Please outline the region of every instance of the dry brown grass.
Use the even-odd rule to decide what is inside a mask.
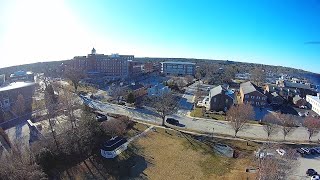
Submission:
[[[136,143],[143,148],[143,155],[149,160],[150,166],[144,170],[144,174],[150,179],[210,179],[251,179],[255,176],[246,174],[245,168],[251,166],[252,162],[248,159],[235,159],[223,157],[214,154],[209,146],[188,136],[182,135],[175,131],[169,131],[166,134],[163,129],[158,129],[157,132],[150,132],[146,138],[139,139]]]

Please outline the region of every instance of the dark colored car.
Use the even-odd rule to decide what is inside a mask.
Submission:
[[[310,153],[314,155],[315,154],[317,154],[317,151],[313,148],[311,148],[310,151]]]
[[[317,172],[313,169],[308,169],[306,172],[307,175],[310,176],[317,175]]]
[[[179,125],[179,121],[173,118],[168,118],[167,117],[166,122],[173,125]]]
[[[100,113],[96,113],[96,118],[98,122],[102,122],[108,119],[106,115]]]
[[[305,152],[299,148],[300,149],[296,149],[297,152],[302,156],[306,155],[305,154]]]

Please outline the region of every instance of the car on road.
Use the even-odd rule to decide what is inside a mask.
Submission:
[[[168,118],[167,117],[166,122],[173,125],[179,125],[179,121],[173,118]]]
[[[306,171],[306,175],[309,176],[313,176],[319,174],[313,169],[309,169]]]

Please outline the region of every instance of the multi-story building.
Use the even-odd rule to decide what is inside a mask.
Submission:
[[[190,75],[194,76],[195,72],[195,63],[185,62],[162,62],[161,65],[161,73],[169,75],[182,75],[182,76],[186,75]]]
[[[210,105],[206,106],[207,110],[218,111],[227,111],[234,103],[234,93],[220,85],[210,90],[209,95],[209,104]]]
[[[76,68],[81,69],[87,73],[90,74],[97,74],[113,78],[126,78],[129,74],[129,65],[128,61],[134,59],[134,55],[125,55],[113,54],[111,55],[97,54],[95,49],[93,48],[91,52],[92,53],[85,56],[77,56],[73,58],[69,64],[71,68]]]
[[[10,81],[12,82],[23,81],[27,81],[34,82],[34,73],[30,71],[27,72],[23,71],[17,71],[13,73],[10,76]]]
[[[249,103],[255,106],[263,106],[267,104],[267,97],[260,88],[255,85],[249,81],[241,84],[240,85],[240,103]]]
[[[143,73],[143,64],[141,62],[129,60],[128,62],[129,64],[129,72],[130,76],[137,76]]]
[[[319,116],[320,114],[320,93],[318,93],[317,96],[307,95],[306,98],[307,103],[308,101],[308,106],[311,107],[312,111],[316,112]]]
[[[31,109],[32,99],[35,89],[35,83],[33,82],[14,82],[1,87],[0,88],[0,111],[10,111],[12,106],[16,102],[18,95],[22,95],[24,99],[26,109],[29,110]]]

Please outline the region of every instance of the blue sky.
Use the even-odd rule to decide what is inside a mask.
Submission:
[[[210,0],[185,1],[179,0],[138,0],[78,1],[74,0],[66,1],[47,1],[43,2],[35,0],[31,0],[23,5],[23,1],[8,1],[0,0],[0,53],[9,60],[3,66],[14,64],[48,60],[69,59],[76,55],[86,55],[94,45],[99,53],[111,54],[109,53],[132,54],[138,57],[181,57],[215,59],[221,59],[277,65],[299,68],[319,73],[320,57],[320,44],[305,44],[310,41],[320,41],[320,0]]]

